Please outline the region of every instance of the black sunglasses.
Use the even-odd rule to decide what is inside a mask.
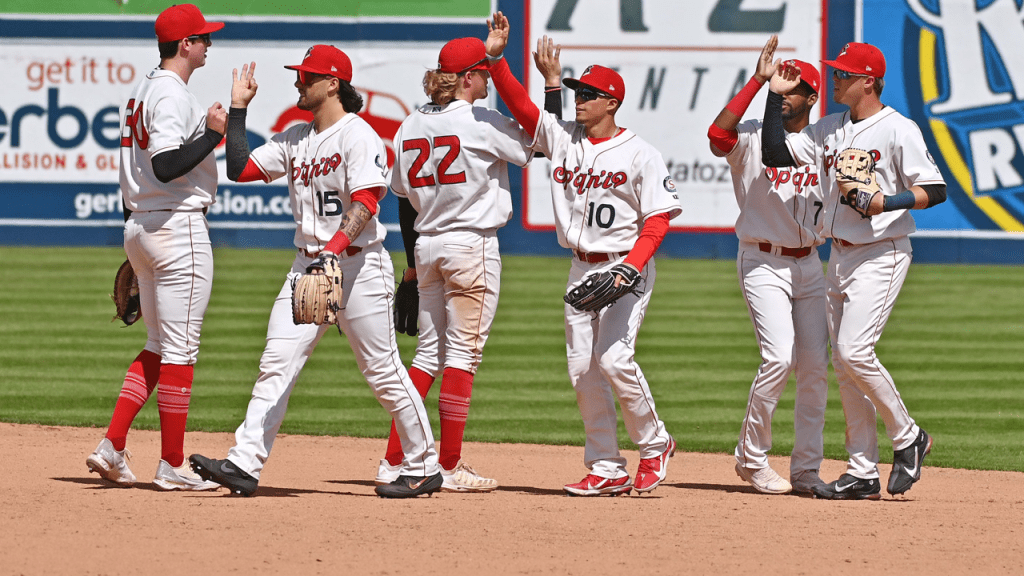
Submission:
[[[838,69],[833,69],[833,78],[840,80],[845,80],[855,76],[858,77],[870,77],[865,74],[857,74],[851,73],[847,71]]]
[[[212,44],[211,36],[208,32],[207,34],[194,35],[187,37],[187,41],[188,40],[194,43],[200,41],[208,45]]]
[[[614,99],[614,97],[609,94],[588,86],[580,86],[575,89],[575,99],[585,102],[591,101],[600,98]]]

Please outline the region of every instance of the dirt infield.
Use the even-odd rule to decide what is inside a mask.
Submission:
[[[923,480],[903,497],[875,502],[831,502],[798,497],[758,495],[734,475],[731,456],[679,453],[672,459],[667,482],[647,497],[571,498],[563,495],[561,484],[583,477],[582,448],[526,445],[467,444],[463,454],[481,472],[498,478],[502,487],[488,495],[441,494],[409,501],[386,501],[373,496],[373,477],[385,441],[346,438],[281,436],[255,496],[249,499],[216,493],[165,493],[150,484],[159,456],[159,433],[134,431],[130,434],[131,466],[142,483],[131,489],[111,488],[86,469],[85,458],[102,437],[103,430],[0,424],[0,493],[4,504],[0,519],[0,574],[370,574],[374,575],[549,574],[613,575],[658,574],[1009,574],[1022,572],[1024,557],[1024,474],[925,468]],[[222,458],[233,440],[231,434],[188,433],[185,450]],[[831,480],[844,470],[842,462],[826,461],[822,476]],[[772,459],[777,471],[788,470],[785,458]],[[633,468],[638,455],[627,453]]]

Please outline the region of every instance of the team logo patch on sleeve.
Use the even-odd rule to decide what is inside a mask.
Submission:
[[[664,179],[663,184],[664,188],[672,195],[674,199],[678,200],[677,190],[673,180],[670,175]]]

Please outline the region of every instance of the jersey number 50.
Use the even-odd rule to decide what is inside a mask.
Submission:
[[[143,123],[143,102],[139,100],[137,108],[135,104],[135,99],[130,99],[126,105],[125,124],[122,130],[120,145],[122,147],[131,147],[133,137],[138,144],[140,148],[144,150],[148,147],[149,135]]]
[[[465,171],[452,174],[447,172],[461,153],[461,144],[458,136],[452,135],[433,137],[433,148],[447,147],[448,151],[437,165],[437,180],[430,172],[424,176],[419,175],[425,164],[432,154],[431,142],[424,138],[406,140],[402,142],[402,152],[418,150],[419,152],[408,172],[409,185],[414,188],[433,186],[437,183],[444,184],[455,184],[467,182]]]

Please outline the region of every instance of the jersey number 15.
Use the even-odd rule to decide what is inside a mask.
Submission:
[[[406,140],[402,142],[402,152],[419,151],[408,172],[408,180],[411,187],[415,188],[433,186],[437,183],[444,184],[455,184],[467,182],[465,171],[452,174],[448,172],[451,166],[461,153],[461,143],[458,136],[451,135],[433,137],[433,148],[446,147],[448,151],[437,165],[437,179],[433,174],[419,175],[427,161],[432,155],[432,149],[431,142],[424,138]]]

